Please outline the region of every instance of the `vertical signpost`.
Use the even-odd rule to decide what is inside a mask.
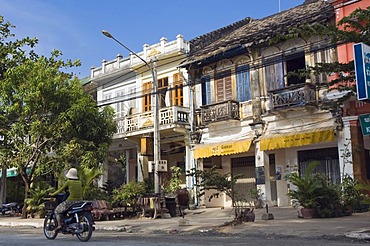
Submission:
[[[366,45],[362,43],[357,43],[355,44],[354,45],[354,60],[356,76],[357,98],[359,100],[366,100],[370,99],[370,46]]]

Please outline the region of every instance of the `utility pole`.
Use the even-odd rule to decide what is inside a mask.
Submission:
[[[154,185],[155,193],[160,193],[160,186],[159,167],[159,163],[161,158],[160,147],[160,131],[159,133],[160,118],[159,109],[158,84],[156,68],[156,60],[153,60],[152,67],[153,86],[154,108],[154,119],[153,126],[154,124],[153,140],[154,144],[153,149],[154,153],[154,166],[155,164],[154,173]]]
[[[160,187],[159,170],[158,166],[161,159],[160,150],[160,140],[159,123],[160,125],[159,118],[160,118],[159,111],[158,85],[157,75],[156,68],[156,58],[152,62],[152,67],[142,58],[136,53],[130,49],[118,40],[111,34],[108,31],[104,30],[101,32],[107,37],[112,39],[138,58],[146,65],[151,72],[152,77],[153,81],[153,85],[152,96],[154,100],[153,109],[154,110],[153,117],[153,137],[154,165],[154,183],[155,193],[160,193]]]

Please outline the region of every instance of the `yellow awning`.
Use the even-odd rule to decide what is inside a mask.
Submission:
[[[277,149],[284,148],[296,147],[318,143],[325,142],[331,142],[335,140],[334,129],[331,125],[330,127],[325,127],[312,129],[308,131],[295,131],[288,133],[268,134],[260,139],[260,149],[261,151]]]
[[[194,153],[194,157],[195,159],[211,157],[212,156],[216,156],[227,155],[236,154],[244,152],[247,152],[250,148],[252,141],[252,139],[244,139],[242,140],[238,140],[219,143],[211,144],[200,144],[195,146]]]

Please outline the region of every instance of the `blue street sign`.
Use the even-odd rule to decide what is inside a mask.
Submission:
[[[354,60],[356,76],[357,98],[359,100],[366,100],[370,98],[370,46],[366,45],[362,43],[356,43],[358,44],[354,44]]]

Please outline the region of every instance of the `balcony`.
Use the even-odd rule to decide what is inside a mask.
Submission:
[[[147,133],[149,132],[153,132],[154,112],[150,111],[135,114],[124,117],[116,118],[117,124],[117,136],[130,136]],[[189,126],[189,109],[184,107],[174,106],[160,109],[159,114],[160,117],[159,122],[159,130],[182,126]]]
[[[312,84],[301,84],[297,85],[294,85],[280,89],[274,90],[269,92],[270,100],[271,100],[271,104],[274,110],[288,109],[296,107],[303,107],[317,104],[316,97],[316,86]]]
[[[141,58],[149,62],[152,55],[156,55],[158,58],[163,57],[177,55],[180,53],[185,54],[188,52],[189,46],[188,41],[184,40],[183,36],[179,34],[174,41],[167,42],[167,38],[162,38],[159,43],[152,45],[143,45],[143,51],[137,53]],[[119,71],[125,69],[129,69],[136,66],[142,66],[143,62],[134,54],[130,54],[130,57],[123,57],[119,54],[116,59],[109,61],[103,60],[101,67],[93,68],[91,70],[91,79],[96,79]]]
[[[201,106],[200,115],[201,120],[200,125],[206,126],[207,125],[211,123],[219,122],[229,120],[238,120],[240,119],[239,112],[239,102],[231,100],[212,104],[203,106]]]

